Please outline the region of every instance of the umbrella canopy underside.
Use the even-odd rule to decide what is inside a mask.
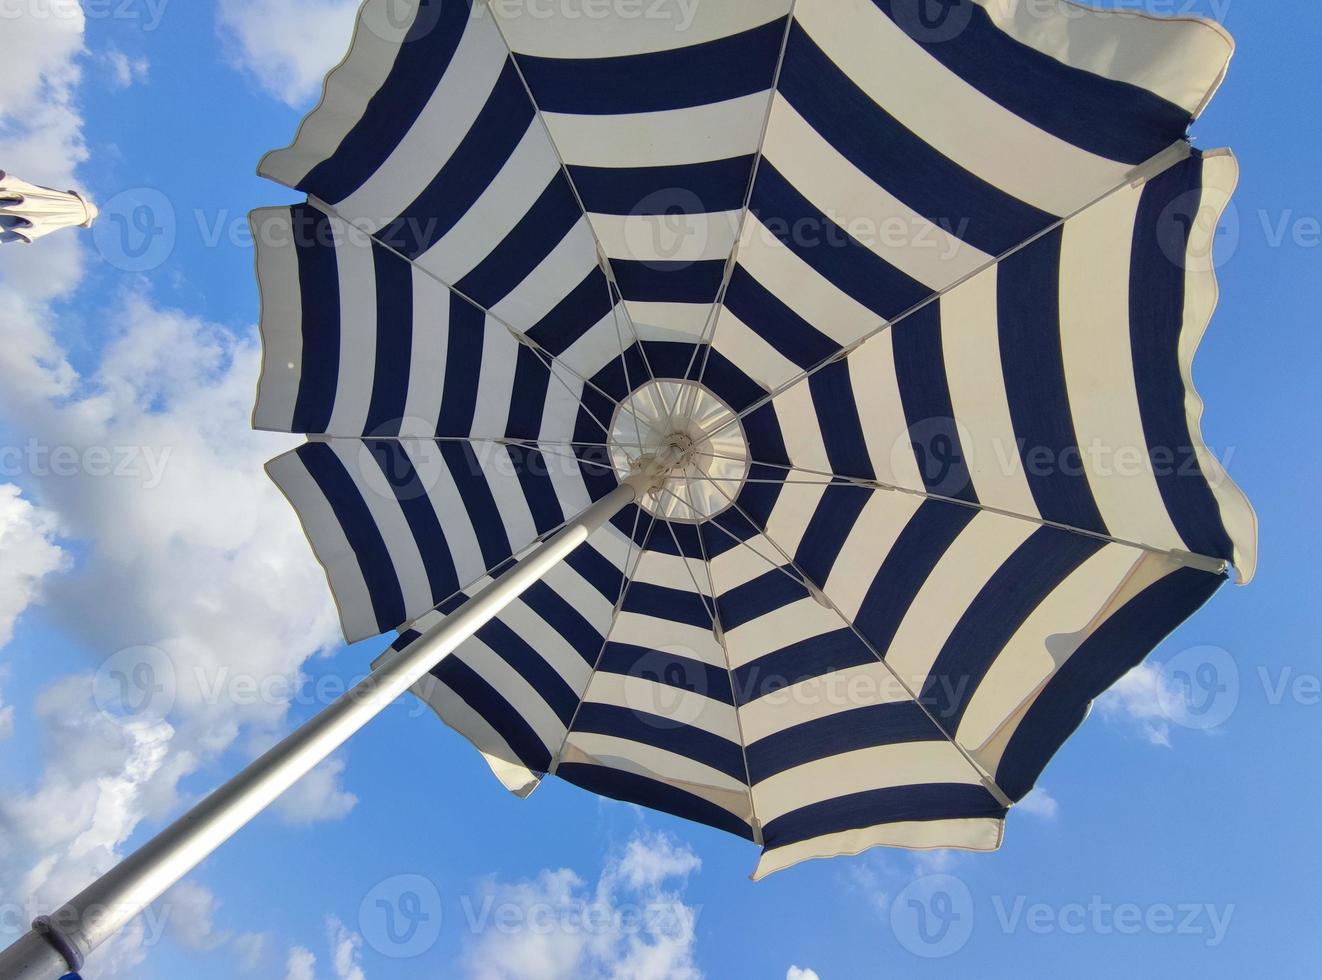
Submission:
[[[420,682],[415,692],[479,748],[508,789],[525,796],[545,774],[733,832],[764,847],[758,877],[802,860],[878,846],[996,848],[1008,807],[1023,797],[1096,698],[1214,593],[1231,565],[1247,581],[1256,561],[1254,513],[1203,442],[1190,365],[1217,298],[1211,245],[1238,172],[1229,151],[1195,152],[1185,134],[1223,77],[1233,44],[1209,21],[967,1],[931,23],[897,0],[760,0],[694,6],[690,24],[647,17],[571,18],[539,7],[421,2],[403,24],[388,0],[368,0],[348,55],[289,148],[268,154],[259,172],[309,196],[306,204],[254,211],[265,354],[254,424],[310,437],[268,468],[298,512],[330,580],[350,641],[398,629],[401,649],[583,508],[611,490],[631,461],[682,435],[686,457],[662,490],[624,512]]]

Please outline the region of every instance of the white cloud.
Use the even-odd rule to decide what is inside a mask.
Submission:
[[[362,936],[347,929],[337,917],[332,916],[327,919],[327,926],[332,965],[338,980],[367,980],[360,963],[363,941]]]
[[[796,965],[791,965],[788,970],[786,976],[786,980],[820,980],[819,976],[813,969],[801,968]]]
[[[315,973],[316,957],[310,950],[301,946],[295,946],[290,949],[286,963],[285,980],[315,980]]]
[[[136,84],[147,81],[150,73],[150,61],[145,57],[132,57],[117,49],[112,48],[104,55],[103,60],[109,73],[113,85],[119,89],[127,89]]]
[[[188,949],[203,951],[212,951],[229,940],[228,934],[217,931],[214,920],[219,903],[215,895],[206,887],[191,879],[185,879],[174,886],[161,900],[171,932],[175,939]]]
[[[1167,706],[1180,703],[1181,695],[1172,682],[1159,667],[1151,663],[1142,663],[1128,672],[1112,687],[1096,700],[1095,707],[1103,718],[1136,724],[1150,744],[1170,747],[1171,724]]]
[[[274,811],[288,823],[298,826],[304,826],[319,822],[341,819],[349,813],[358,802],[358,797],[341,788],[340,783],[346,764],[340,757],[333,757],[320,765],[303,778],[277,800]]]
[[[21,496],[19,488],[12,484],[0,484],[0,555],[4,556],[0,568],[0,647],[7,645],[12,638],[15,622],[26,608],[39,599],[43,579],[66,566],[66,557],[56,541],[57,521],[53,513],[36,507]]]
[[[241,970],[246,973],[255,972],[265,958],[271,939],[270,934],[260,933],[246,933],[236,936],[232,942],[232,948]]]
[[[1058,802],[1043,786],[1037,786],[1015,805],[1015,809],[1047,821],[1056,819],[1059,808]]]
[[[466,974],[474,980],[601,980],[624,977],[634,980],[700,980],[702,975],[694,959],[698,909],[685,903],[683,893],[688,877],[701,867],[694,852],[665,835],[643,831],[629,841],[623,852],[610,859],[596,883],[590,887],[570,869],[545,870],[532,879],[514,883],[487,882],[485,892],[473,910],[479,937],[469,948],[465,959]]]
[[[360,0],[221,0],[218,10],[219,26],[234,65],[251,76],[268,92],[293,107],[302,107],[318,95],[324,75],[343,58],[352,37]]]

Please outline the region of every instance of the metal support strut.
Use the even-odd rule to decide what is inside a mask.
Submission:
[[[661,487],[682,453],[670,445],[656,455],[640,460],[634,473],[406,649],[398,652],[347,692],[55,912],[34,921],[33,929],[0,954],[0,980],[55,980],[81,968],[85,958],[401,695],[620,511]]]

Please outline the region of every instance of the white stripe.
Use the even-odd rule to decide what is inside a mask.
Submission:
[[[722,211],[685,214],[654,214],[642,213],[619,215],[590,212],[589,216],[604,251],[611,258],[645,261],[686,262],[727,258],[733,247],[742,211]]]
[[[520,344],[509,331],[488,315],[482,319],[484,334],[480,364],[465,365],[466,369],[478,372],[478,387],[470,435],[488,438],[501,438],[505,436],[513,398],[519,396],[513,386]]]
[[[1025,474],[1010,411],[1002,368],[997,310],[997,270],[992,268],[962,284],[941,298],[940,310],[942,347],[948,386],[963,453],[979,503],[1036,519],[1040,515]],[[895,329],[924,329],[914,324]]]
[[[853,395],[875,477],[879,482],[921,491],[925,489],[912,446],[905,411],[898,384],[891,332],[886,330],[873,337],[847,358]]]
[[[519,330],[528,330],[543,318],[599,264],[589,222],[585,217],[580,219],[532,272],[498,303],[490,311]]]
[[[739,718],[747,744],[800,725],[869,705],[911,701],[911,696],[883,663],[873,663],[835,671],[786,686],[783,678],[756,677],[757,690],[771,691],[739,708]]]
[[[365,236],[354,234],[347,224],[337,218],[330,219],[335,239],[334,246],[338,277],[340,350],[338,376],[328,433],[347,436],[363,434],[370,407],[375,379],[377,308],[374,249]]]
[[[450,303],[463,301],[451,298],[450,291],[431,277],[414,268],[412,277],[413,293],[413,330],[405,413],[400,434],[406,436],[433,437],[437,431],[448,355]]]
[[[546,112],[542,113],[553,140],[567,165],[623,168],[630,167],[658,167],[719,160],[755,154],[761,137],[769,93],[760,92],[720,102],[694,107],[632,114],[586,115]]]
[[[814,637],[847,628],[846,624],[833,612],[819,605],[815,599],[807,597],[780,607],[726,632],[726,646],[730,669],[738,669],[762,657]]]
[[[445,684],[428,673],[412,689],[446,724],[465,737],[481,752],[496,776],[507,789],[519,796],[526,796],[540,782],[540,777],[522,765],[514,751],[486,720]]]
[[[969,818],[948,820],[899,822],[828,834],[765,851],[762,856],[752,877],[755,882],[773,873],[810,859],[858,854],[873,847],[884,846],[917,850],[958,849],[977,851],[994,851],[1000,847],[1003,831],[1003,821],[991,818]]]
[[[748,791],[745,785],[720,771],[679,754],[627,739],[594,733],[571,732],[562,754],[561,763],[588,763],[664,782],[711,802],[746,820],[749,816]]]
[[[668,727],[688,726],[702,730],[740,744],[739,724],[733,708],[724,702],[695,693],[686,691],[643,677],[617,674],[599,670],[593,677],[589,690],[584,695],[585,701],[622,707],[632,712],[653,715],[664,719]]]
[[[718,312],[718,322],[714,333],[713,347],[750,378],[767,390],[773,390],[802,372],[799,366],[786,358],[756,332],[751,329],[727,308],[723,306]]]
[[[627,56],[690,46],[739,34],[786,15],[789,7],[787,0],[744,0],[739,4],[691,2],[657,2],[650,0],[629,5],[558,4],[537,0],[496,0],[491,5],[502,30],[516,53],[555,58],[594,58]]]
[[[462,645],[452,656],[456,656],[496,690],[532,730],[552,754],[562,740],[567,729],[540,693],[512,666],[478,637],[473,637]]]
[[[933,741],[890,744],[851,751],[813,761],[773,775],[753,786],[754,804],[760,820],[765,824],[783,815],[821,801],[879,789],[940,783],[981,785],[981,781],[968,761],[948,742]]]
[[[262,340],[263,359],[253,424],[255,428],[279,431],[291,431],[301,375],[302,351],[302,319],[300,281],[291,214],[287,207],[255,209],[249,217],[256,249],[256,265],[261,305],[260,328]]]
[[[635,332],[639,339],[692,344],[705,339],[714,302],[695,303],[646,302],[626,300],[624,304],[633,326],[632,331],[627,324],[622,325],[621,332],[626,344],[632,343]]]

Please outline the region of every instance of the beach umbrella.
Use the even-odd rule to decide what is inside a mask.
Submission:
[[[761,846],[756,878],[804,860],[876,847],[995,849],[1007,815],[1099,696],[1230,577],[1251,578],[1257,542],[1253,511],[1203,441],[1191,362],[1216,300],[1213,241],[1237,174],[1231,154],[1193,150],[1185,133],[1222,80],[1233,44],[1216,24],[1051,4],[783,0],[584,12],[538,4],[387,3],[370,0],[348,53],[290,147],[266,156],[259,172],[307,195],[307,202],[253,213],[265,348],[254,425],[309,437],[268,469],[299,515],[334,592],[348,641],[399,631],[368,679],[66,907],[129,910],[156,896],[401,692],[411,689],[479,749],[502,784],[524,796],[550,773],[590,790],[721,828]],[[25,955],[56,945],[72,964],[124,920],[122,910],[86,926],[42,921]]]
[[[63,228],[79,226],[89,229],[98,215],[97,207],[73,190],[60,191],[27,182],[0,169],[0,243],[21,242],[30,244],[36,239]]]

